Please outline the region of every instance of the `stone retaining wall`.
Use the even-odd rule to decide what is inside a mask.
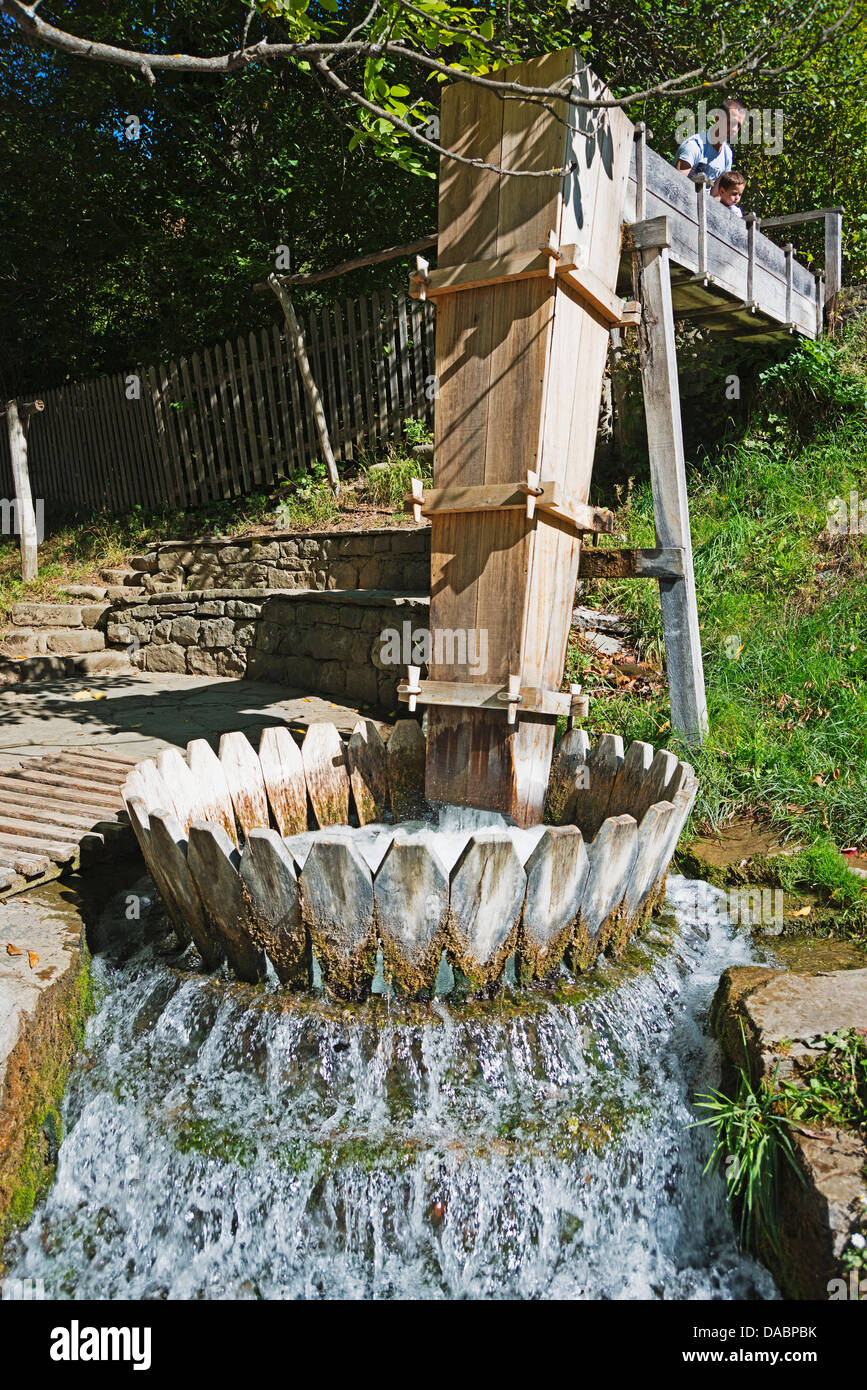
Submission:
[[[144,670],[216,676],[247,676],[390,710],[397,709],[396,686],[406,673],[399,667],[382,667],[379,660],[382,632],[408,621],[415,627],[429,626],[429,599],[381,590],[263,592],[259,590],[209,589],[201,591],[156,593],[143,600],[116,601],[105,634],[111,646],[128,648],[131,662]]]
[[[147,553],[133,558],[131,563],[147,593],[189,589],[199,591],[208,589],[327,590],[373,589],[406,592],[426,592],[430,581],[430,529],[425,526],[409,528],[381,528],[356,532],[289,532],[237,538],[164,542]]]

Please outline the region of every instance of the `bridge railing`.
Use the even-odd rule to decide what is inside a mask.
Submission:
[[[627,222],[666,215],[670,221],[671,240],[670,261],[692,273],[697,286],[720,292],[791,329],[811,337],[821,331],[822,289],[818,278],[795,258],[792,249],[780,247],[759,231],[759,219],[750,214],[741,219],[706,194],[704,189],[678,171],[652,149],[644,145],[640,133],[633,149],[625,217]],[[639,176],[643,170],[643,188],[639,186]]]

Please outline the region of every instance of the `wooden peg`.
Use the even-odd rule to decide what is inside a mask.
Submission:
[[[532,519],[534,515],[536,506],[536,501],[541,492],[539,485],[539,475],[538,471],[528,470],[526,488],[527,488],[526,503],[526,511],[527,519]]]
[[[573,728],[576,718],[581,723],[585,723],[589,715],[589,696],[582,693],[582,684],[570,684],[570,694],[571,698],[570,713],[567,719],[567,725],[569,729]]]
[[[422,520],[422,506],[424,499],[424,489],[422,479],[413,478],[411,481],[411,489],[413,518],[416,524],[420,524]]]
[[[556,271],[557,263],[561,258],[559,239],[556,231],[551,230],[546,241],[538,243],[538,249],[549,258],[548,263],[548,278],[556,278]]]
[[[430,270],[429,261],[421,256],[416,256],[416,271],[411,277],[411,289],[413,296],[424,302],[427,298],[426,287],[429,283],[430,277]]]
[[[516,724],[518,704],[520,700],[520,692],[521,680],[520,675],[510,675],[508,683],[508,697],[507,720],[508,724],[513,726]]]
[[[414,712],[417,706],[417,698],[422,693],[419,681],[421,666],[407,666],[408,677],[406,686],[403,692],[407,699],[409,712]]]
[[[622,326],[636,326],[640,323],[641,317],[641,303],[637,300],[624,301],[620,324]]]

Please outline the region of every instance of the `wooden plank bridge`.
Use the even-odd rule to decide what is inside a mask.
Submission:
[[[843,212],[836,208],[764,219],[748,212],[742,219],[707,194],[704,180],[691,181],[646,144],[644,127],[640,122],[635,128],[624,214],[625,228],[617,290],[631,299],[632,291],[631,223],[664,217],[668,226],[671,291],[675,318],[692,320],[738,340],[755,339],[771,342],[787,334],[815,338],[823,331],[824,309],[840,289],[840,232]],[[762,233],[761,226],[779,226],[820,218],[825,221],[826,266],[816,274],[795,259],[791,245],[780,246]]]
[[[113,855],[120,847],[131,848],[133,841],[120,790],[136,761],[135,757],[104,748],[90,748],[86,751],[60,750],[0,770],[0,899],[49,881],[65,871],[73,871]]]

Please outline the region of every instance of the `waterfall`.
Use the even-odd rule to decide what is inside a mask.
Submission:
[[[727,965],[751,961],[751,944],[730,925],[721,895],[703,884],[671,879],[667,915],[615,965],[603,959],[589,976],[525,995],[510,990],[483,1004],[405,1005],[382,998],[358,1007],[195,974],[188,958],[171,952],[157,904],[147,909],[143,942],[110,947],[95,961],[105,994],[68,1088],[56,1180],[28,1226],[7,1247],[8,1274],[44,1280],[47,1296],[77,1298],[413,1298],[768,1299],[776,1296],[769,1274],[738,1251],[721,1179],[702,1176],[711,1143],[707,1129],[693,1129],[692,1093],[717,1083],[717,1049],[703,1026],[718,976]]]

